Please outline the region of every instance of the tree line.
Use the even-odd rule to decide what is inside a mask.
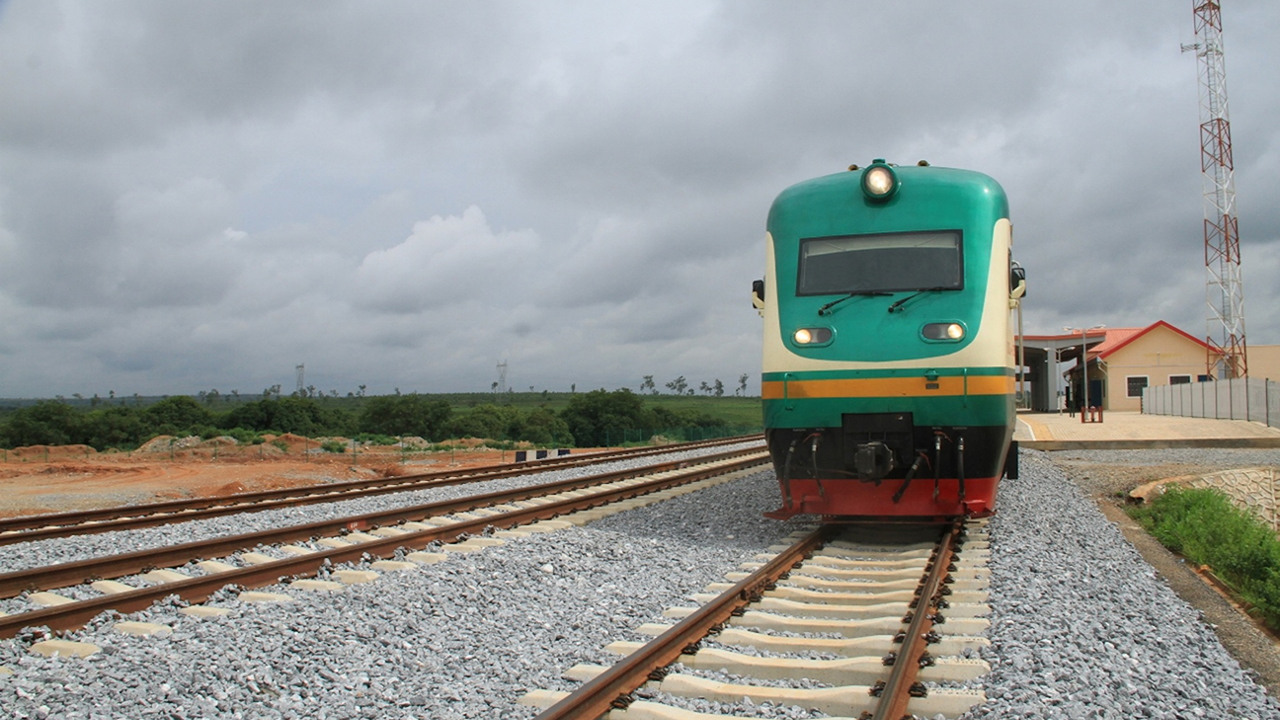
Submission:
[[[695,390],[683,375],[663,385],[675,395],[682,396],[695,394]],[[725,384],[717,378],[710,383],[701,380],[698,391],[707,396],[722,397],[725,393]],[[644,375],[639,389],[642,394],[658,395],[660,392],[654,379],[655,375]],[[734,396],[745,396],[749,374],[741,374],[738,379],[738,385],[734,392]]]
[[[148,406],[111,405],[104,408],[78,409],[61,400],[46,400],[14,411],[0,423],[0,447],[83,444],[101,451],[111,448],[131,450],[159,435],[231,436],[242,442],[261,442],[261,435],[291,433],[310,437],[337,436],[361,438],[415,436],[431,441],[468,437],[505,441],[522,441],[544,446],[602,446],[627,435],[622,431],[657,431],[674,428],[713,428],[725,422],[705,413],[646,406],[642,398],[626,389],[610,392],[602,389],[575,395],[563,410],[483,404],[458,413],[447,401],[414,394],[368,397],[357,413],[301,396],[269,396],[241,404],[221,413],[189,396],[172,396]]]

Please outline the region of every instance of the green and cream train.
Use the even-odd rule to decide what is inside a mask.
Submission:
[[[768,261],[764,280],[754,282],[753,302],[764,318],[762,395],[766,438],[781,489],[782,505],[771,518],[803,513],[838,518],[932,518],[990,515],[1001,476],[1016,477],[1014,343],[1010,316],[1025,291],[1025,273],[1011,258],[1012,237],[1006,196],[999,184],[981,173],[920,165],[899,167],[878,159],[868,166],[799,183],[783,191],[771,206],[767,227]]]

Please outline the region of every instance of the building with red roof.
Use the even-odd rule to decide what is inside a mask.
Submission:
[[[1023,404],[1040,411],[1078,407],[1085,401],[1085,389],[1081,382],[1081,367],[1087,367],[1087,400],[1089,405],[1107,410],[1141,410],[1142,388],[1148,386],[1187,383],[1208,378],[1207,365],[1209,346],[1203,341],[1164,321],[1158,321],[1146,327],[1076,329],[1057,335],[1028,336],[1024,337],[1031,387]],[[1057,364],[1073,360],[1076,364],[1063,373],[1064,378],[1055,377]],[[1087,357],[1082,364],[1082,347]]]

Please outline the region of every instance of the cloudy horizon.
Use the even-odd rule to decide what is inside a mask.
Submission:
[[[1017,259],[1029,270],[1025,333],[1058,334],[1064,326],[1145,326],[1162,319],[1200,338],[1206,334],[1197,73],[1190,2],[1007,4],[694,1],[622,6],[595,3],[283,2],[0,0],[0,397],[191,394],[212,388],[251,396],[275,384],[291,390],[299,363],[319,392],[487,392],[505,361],[507,385],[521,391],[638,387],[645,375],[735,386],[742,373],[758,393],[761,325],[749,302],[750,283],[764,272],[764,220],[773,197],[791,184],[878,158],[974,169],[995,177],[1009,194]],[[1280,270],[1280,150],[1280,95],[1268,69],[1280,67],[1280,5],[1262,0],[1226,0],[1223,15],[1249,345],[1280,344],[1275,279]]]

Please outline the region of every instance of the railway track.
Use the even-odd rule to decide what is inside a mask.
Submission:
[[[569,455],[532,461],[382,478],[376,478],[239,494],[214,498],[198,498],[120,507],[0,519],[0,545],[156,526],[178,522],[303,505],[334,502],[347,499],[492,480],[540,471],[584,466],[623,459],[633,459],[674,452],[742,443],[759,436],[739,437],[655,447],[634,448],[583,455]]]
[[[475,537],[495,529],[506,530],[534,523],[532,531],[556,527],[537,525],[556,517],[648,495],[681,490],[682,486],[765,465],[769,456],[760,449],[746,449],[632,469],[378,513],[297,526],[0,575],[0,596],[13,597],[25,592],[27,599],[46,608],[0,617],[0,637],[12,637],[26,627],[46,626],[57,632],[79,628],[104,611],[134,612],[173,594],[191,603],[201,602],[228,585],[253,588],[313,575],[320,568],[347,562],[359,562],[367,556],[386,558],[408,551],[420,551],[433,543],[451,543],[467,537],[469,542],[501,541],[494,538]],[[81,600],[39,590],[89,583],[100,595]],[[203,560],[196,576],[162,568],[183,566],[203,558],[226,556],[235,552],[241,567],[222,560]],[[408,552],[408,562],[434,562],[444,558],[438,553]],[[145,588],[103,578],[139,574]],[[302,589],[334,589],[322,581],[303,580]],[[253,549],[265,544],[277,545],[270,555]]]
[[[887,545],[849,539],[851,526],[823,526],[751,568],[707,589],[715,592],[697,596],[700,608],[672,608],[667,616],[681,619],[675,624],[637,627],[639,634],[656,636],[650,643],[615,643],[606,649],[624,656],[614,667],[577,666],[564,676],[585,683],[573,692],[533,691],[521,702],[544,709],[536,720],[593,720],[607,715],[612,720],[708,720],[717,716],[680,707],[700,701],[788,705],[820,710],[834,717],[894,720],[912,715],[954,717],[986,699],[980,690],[946,686],[972,682],[989,670],[985,662],[958,656],[988,643],[978,635],[986,630],[986,523],[933,530],[934,541]]]

